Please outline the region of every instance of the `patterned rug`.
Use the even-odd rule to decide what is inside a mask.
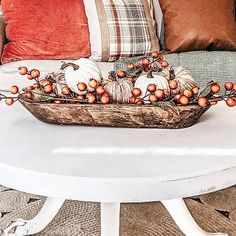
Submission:
[[[187,205],[194,217],[201,227],[208,231],[215,232],[225,232],[232,236],[236,236],[236,186],[218,192],[188,199],[186,199]],[[121,221],[120,236],[183,236],[165,209],[160,202],[155,202],[151,203],[129,204],[122,204],[121,209]],[[100,204],[96,203],[73,201],[66,201],[54,220],[48,226],[48,227],[36,236],[100,236]],[[46,198],[16,191],[0,186],[0,226],[2,229],[8,226],[11,222],[18,218],[31,219],[38,213]]]

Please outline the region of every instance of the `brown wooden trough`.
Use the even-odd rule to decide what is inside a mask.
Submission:
[[[179,106],[162,103],[162,106],[144,105],[120,104],[111,104],[105,105],[97,104],[67,103],[57,104],[45,102],[36,102],[27,98],[21,97],[20,100],[21,104],[39,120],[48,123],[62,125],[79,125],[96,126],[115,127],[138,128],[151,128],[174,129],[186,128],[191,126],[198,122],[199,119],[210,107],[202,108],[197,105]]]

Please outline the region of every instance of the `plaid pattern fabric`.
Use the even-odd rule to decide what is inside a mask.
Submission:
[[[109,37],[108,41],[109,45],[108,55],[103,55],[103,60],[114,61],[120,58],[124,57],[128,57],[140,55],[144,55],[148,54],[154,50],[158,50],[159,48],[158,41],[154,30],[151,26],[153,22],[150,22],[150,18],[147,17],[148,14],[143,1],[141,0],[102,0],[108,29],[109,33]],[[150,8],[149,13],[150,15]]]

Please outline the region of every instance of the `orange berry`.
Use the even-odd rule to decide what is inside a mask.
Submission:
[[[144,58],[142,61],[142,65],[146,67],[147,66],[149,65],[150,61],[148,58]]]
[[[132,91],[132,93],[134,97],[138,97],[141,96],[142,92],[139,88],[134,88]]]
[[[143,105],[144,103],[142,99],[143,98],[135,98],[135,102],[134,103],[138,105]]]
[[[233,88],[234,92],[236,92],[236,85],[235,83]]]
[[[44,87],[44,92],[48,94],[50,94],[53,90],[53,88],[51,84],[47,85]]]
[[[31,75],[27,75],[28,80],[33,80],[33,77]]]
[[[99,95],[103,95],[106,91],[104,86],[99,86],[98,88],[97,86],[96,93]]]
[[[234,86],[235,85],[231,82],[227,82],[226,84],[225,82],[225,89],[229,91],[233,90]]]
[[[160,53],[156,51],[152,53],[151,56],[151,57],[156,58],[157,58],[159,54]]]
[[[158,98],[153,94],[152,93],[149,97],[149,101],[152,103],[154,103],[158,101]]]
[[[226,104],[230,107],[235,107],[236,105],[236,100],[235,99],[230,97],[230,99],[229,97],[226,101]]]
[[[208,102],[207,98],[203,97],[199,97],[198,100],[198,105],[201,107],[206,107],[208,103]]]
[[[198,87],[194,87],[193,89],[192,87],[192,91],[194,94],[198,94],[199,92],[199,88]]]
[[[87,89],[87,85],[83,82],[78,83],[78,87],[77,85],[79,91],[81,91],[81,92],[86,90]]]
[[[178,86],[178,82],[175,80],[170,80],[169,83],[169,87],[173,90],[175,90]]]
[[[155,91],[155,95],[158,99],[162,99],[164,95],[164,91],[160,89],[158,89]]]
[[[51,85],[51,82],[49,80],[45,80],[42,82],[42,86],[45,87],[48,85]]]
[[[62,94],[64,95],[68,95],[71,91],[71,90],[68,86],[64,86],[66,87],[62,88]]]
[[[19,90],[18,86],[15,85],[11,87],[10,91],[12,94],[16,94],[20,91]]]
[[[134,69],[134,67],[135,67],[133,63],[131,63],[127,65],[127,69],[130,70]]]
[[[123,78],[126,77],[126,73],[123,71],[119,71],[118,70],[117,75],[119,78]]]
[[[87,100],[88,98],[88,103],[91,104],[95,103],[96,99],[97,98],[93,95],[95,94],[89,93],[86,95]]]
[[[189,98],[191,98],[193,96],[193,92],[190,90],[184,90],[183,95],[184,95]]]
[[[97,88],[99,84],[97,80],[93,79],[91,79],[88,84],[91,88],[96,89]]]
[[[110,102],[110,97],[106,95],[102,95],[101,98],[101,103],[104,104],[109,104]]]
[[[147,91],[152,92],[156,91],[156,85],[154,84],[149,84],[147,88]]]
[[[212,85],[211,86],[211,91],[214,93],[219,93],[221,88],[220,89],[220,85],[216,83]]]
[[[180,104],[184,106],[190,105],[189,104],[189,98],[183,95],[184,96],[181,96],[180,100]]]
[[[30,74],[32,77],[33,78],[39,78],[40,76],[40,71],[37,69],[33,69],[30,73]]]
[[[169,97],[170,96],[170,92],[166,89],[163,90],[165,97]]]
[[[6,105],[10,106],[14,103],[14,99],[10,97],[6,98],[5,101]]]
[[[23,67],[19,67],[19,73],[22,75],[26,75],[28,73],[28,69],[24,66]]]
[[[176,102],[180,103],[180,98],[183,96],[181,94],[177,94],[174,98]]]
[[[167,68],[169,65],[169,63],[165,61],[164,61],[160,62],[160,63],[163,68]]]

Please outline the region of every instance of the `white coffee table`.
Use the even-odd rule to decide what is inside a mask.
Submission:
[[[182,198],[213,192],[236,184],[236,109],[229,109],[223,104],[214,107],[204,115],[199,123],[191,128],[180,130],[130,129],[60,126],[45,124],[38,121],[34,118],[19,104],[9,108],[0,103],[0,112],[1,135],[0,144],[0,184],[25,192],[47,196],[48,198],[40,213],[32,221],[19,220],[15,222],[4,231],[3,235],[8,235],[22,236],[36,233],[42,230],[55,216],[66,199],[101,202],[101,228],[102,236],[119,236],[119,223],[120,203],[138,202],[161,201],[185,235],[192,236],[226,235],[221,233],[214,234],[205,232],[195,223]]]

